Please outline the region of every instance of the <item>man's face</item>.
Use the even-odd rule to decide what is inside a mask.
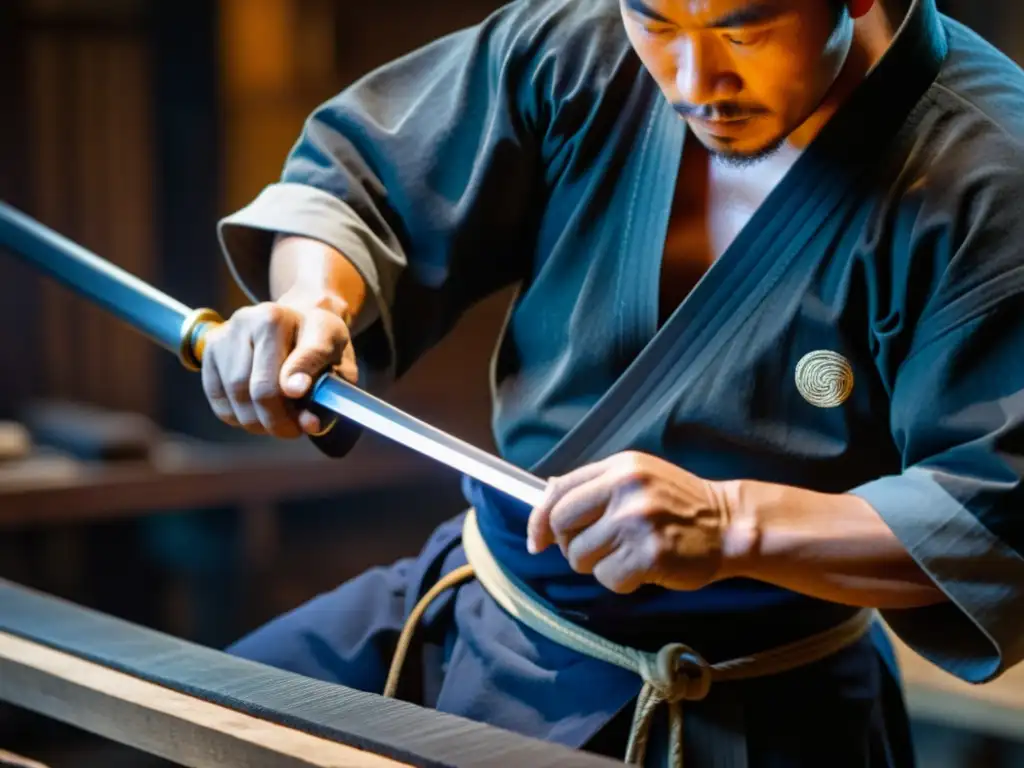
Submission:
[[[772,151],[815,112],[844,64],[852,38],[853,23],[835,0],[620,0],[626,31],[636,51],[666,97],[687,121],[694,135],[713,153],[736,159],[757,158]]]

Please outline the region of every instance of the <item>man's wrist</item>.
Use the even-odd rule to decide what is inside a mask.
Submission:
[[[753,501],[756,495],[749,492],[748,481],[733,480],[714,483],[715,491],[722,509],[724,522],[722,534],[722,560],[719,579],[746,577],[751,577],[757,570],[756,566],[762,537],[762,522],[757,506]]]
[[[323,242],[305,237],[280,235],[276,238],[272,253],[270,269],[271,292],[278,302],[299,309],[321,309],[341,317],[349,328],[357,320],[367,299],[367,283],[352,261],[339,251]]]
[[[355,319],[351,306],[342,296],[337,293],[327,290],[315,290],[302,287],[296,287],[285,292],[277,299],[277,303],[290,308],[302,311],[317,309],[329,312],[341,318],[347,327],[351,327]]]

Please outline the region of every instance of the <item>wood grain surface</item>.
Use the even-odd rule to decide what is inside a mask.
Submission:
[[[236,768],[243,765],[253,768],[321,768],[345,766],[355,768],[394,768],[405,764],[260,719],[177,692],[0,631],[0,699],[191,768]]]

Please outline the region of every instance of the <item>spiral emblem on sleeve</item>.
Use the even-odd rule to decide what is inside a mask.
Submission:
[[[854,374],[851,365],[842,355],[828,350],[817,350],[807,354],[797,364],[795,372],[795,383],[802,397],[810,404],[820,408],[834,408],[840,406],[848,399],[854,388]]]

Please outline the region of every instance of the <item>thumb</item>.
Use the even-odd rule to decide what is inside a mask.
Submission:
[[[554,535],[550,526],[550,520],[552,509],[558,497],[555,492],[554,477],[548,481],[543,498],[531,511],[527,524],[527,549],[530,554],[538,554],[542,552],[554,543]]]
[[[299,328],[295,346],[282,365],[280,380],[281,389],[288,397],[299,398],[307,394],[315,378],[341,361],[343,349],[348,345],[348,332],[343,322],[337,317],[320,316],[318,313],[305,316]]]

